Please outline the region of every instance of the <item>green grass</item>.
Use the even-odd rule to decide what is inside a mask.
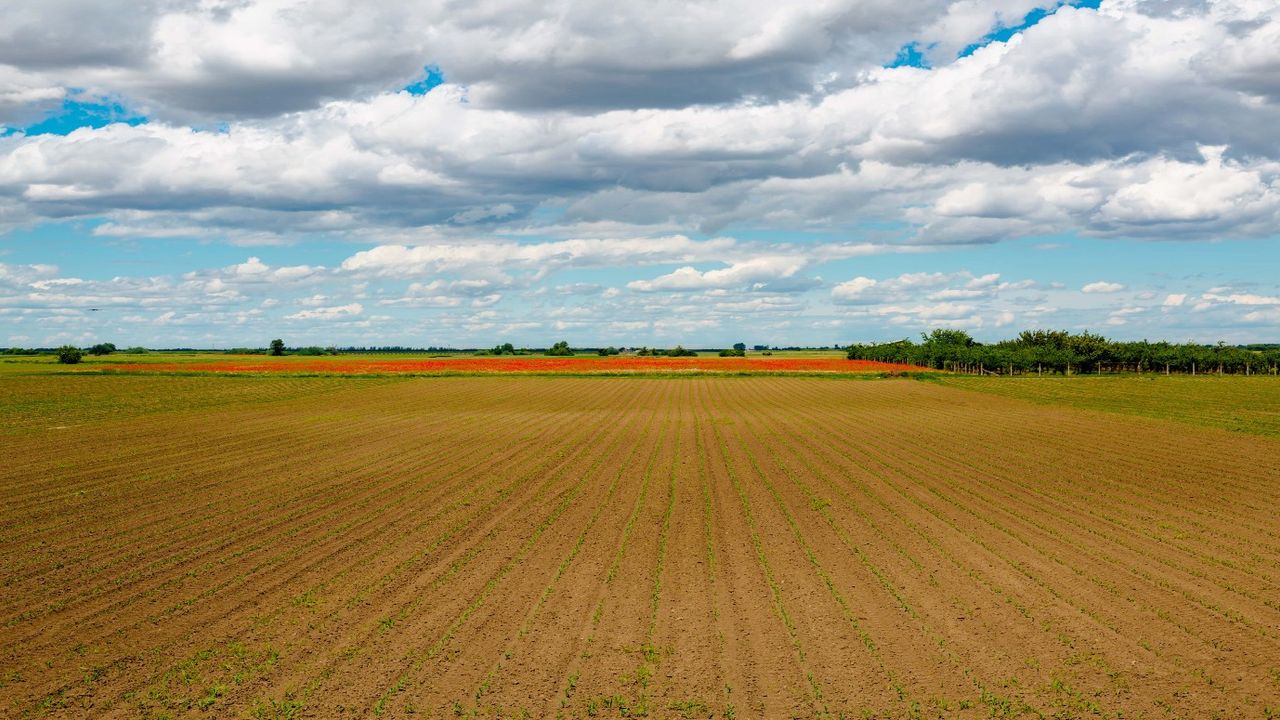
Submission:
[[[1265,436],[1280,437],[1280,378],[1267,376],[1210,376],[1116,375],[1061,377],[983,377],[959,375],[933,375],[925,379],[947,386],[1044,404],[1156,418]]]

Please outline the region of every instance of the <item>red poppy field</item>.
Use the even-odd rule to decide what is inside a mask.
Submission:
[[[744,358],[698,357],[640,357],[636,356],[584,357],[502,357],[468,356],[437,359],[397,359],[346,357],[324,358],[267,358],[251,356],[241,356],[212,360],[176,363],[155,362],[105,364],[102,369],[118,371],[245,373],[370,374],[446,375],[451,374],[654,374],[679,373],[770,374],[808,373],[842,374],[847,373],[895,373],[923,370],[915,366],[831,357],[754,357]]]
[[[1275,718],[1280,707],[1280,438],[1000,396],[904,378],[853,380],[779,376],[599,377],[310,377],[249,374],[0,374],[0,568],[0,716],[18,718],[645,717],[658,718]],[[1129,397],[1187,390],[1189,381],[1112,384]],[[1248,394],[1280,400],[1279,384],[1253,379]],[[1197,403],[1225,403],[1207,382]]]

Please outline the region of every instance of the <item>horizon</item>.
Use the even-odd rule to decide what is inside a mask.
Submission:
[[[640,350],[663,350],[679,347],[698,352],[712,352],[734,348],[740,343],[748,354],[771,351],[790,352],[825,351],[843,353],[856,346],[870,347],[929,340],[923,332],[921,338],[903,337],[880,341],[855,341],[839,344],[817,345],[750,343],[739,341],[722,345],[697,343],[656,346],[637,344],[571,344],[569,349],[576,353],[592,353],[602,349],[609,349],[627,353]],[[484,353],[496,348],[492,345],[370,345],[292,344],[284,342],[286,355],[308,350],[331,350],[340,353],[386,354],[407,353]],[[136,349],[151,352],[235,353],[239,351],[260,354],[270,351],[270,344],[254,345],[201,346],[123,345],[102,341],[112,347],[108,354],[127,354]],[[1213,347],[1216,343],[1203,343],[1192,340],[1180,341],[1165,338],[1122,340],[1086,330],[1079,334],[1093,334],[1109,342],[1160,345]],[[52,353],[60,348],[52,346],[0,347],[0,354],[29,352]],[[1280,348],[1280,342],[1246,342],[1227,344],[1230,348]],[[517,353],[543,353],[552,345],[526,345],[511,343]],[[1014,335],[987,342],[974,338],[975,345],[995,345],[1006,342],[1018,342],[1018,335]]]
[[[1125,0],[876,1],[795,7],[749,2],[710,2],[693,22],[685,5],[499,4],[472,12],[417,3],[143,3],[123,8],[76,0],[19,0],[0,29],[0,347],[114,344],[225,349],[286,337],[291,346],[551,346],[727,347],[736,342],[798,347],[893,341],[935,328],[964,329],[986,344],[1028,329],[1090,330],[1117,339],[1264,345],[1280,338],[1280,83],[1280,15],[1262,3]]]

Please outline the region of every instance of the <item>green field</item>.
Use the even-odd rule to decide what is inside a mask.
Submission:
[[[962,375],[937,375],[929,380],[948,386],[1043,404],[1164,419],[1268,436],[1280,436],[1280,378],[1263,376],[1186,376],[1134,375],[1055,377],[982,377]]]

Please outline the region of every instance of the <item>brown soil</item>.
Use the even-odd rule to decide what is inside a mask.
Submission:
[[[262,403],[193,403],[193,407],[5,436],[0,518],[0,715],[13,717],[330,716],[522,717],[1269,717],[1280,712],[1280,441],[1187,425],[977,395],[928,383],[757,377],[648,379],[436,378],[353,386],[338,384]]]

